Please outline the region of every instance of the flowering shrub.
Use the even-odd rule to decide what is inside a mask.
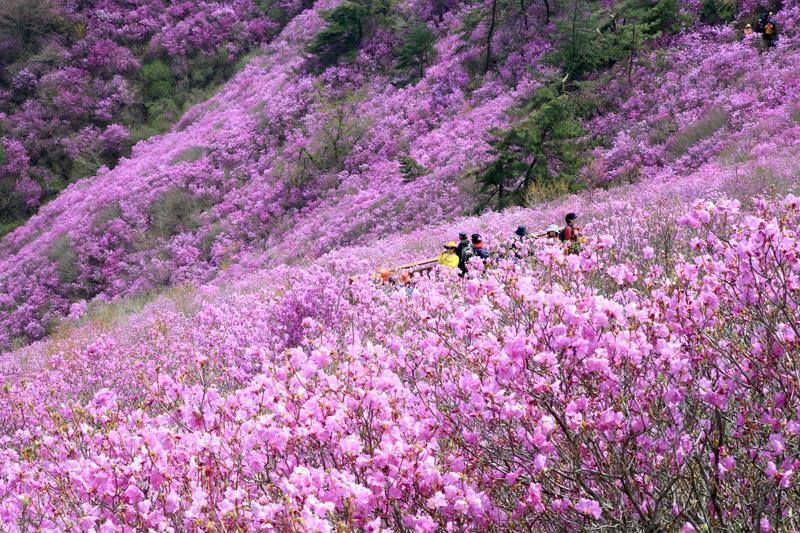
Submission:
[[[404,41],[381,27],[369,33],[351,63],[336,63],[317,75],[307,70],[307,47],[327,24],[320,15],[336,2],[319,2],[296,17],[288,16],[308,5],[288,1],[269,16],[286,24],[280,34],[214,97],[191,108],[167,135],[138,144],[112,171],[105,167],[139,134],[129,128],[107,121],[80,128],[61,144],[77,173],[96,176],[74,184],[0,244],[0,347],[41,337],[78,301],[99,296],[110,300],[172,283],[208,281],[233,263],[235,272],[288,260],[311,260],[336,247],[374,242],[377,238],[454,218],[476,207],[474,173],[493,159],[489,130],[506,128],[516,118],[507,111],[531,96],[542,84],[530,67],[553,48],[537,21],[544,21],[539,2],[529,5],[527,26],[514,17],[496,29],[493,55],[506,61],[485,75],[474,70],[486,50],[484,22],[464,33],[473,8],[450,1],[428,6],[412,1],[397,6],[397,16],[414,23],[424,21],[437,39],[420,79],[413,83],[385,68]],[[720,169],[757,173],[759,165],[784,176],[782,153],[796,144],[798,100],[791,90],[797,63],[794,27],[798,6],[789,1],[779,13],[782,32],[778,47],[764,55],[726,29],[699,26],[663,51],[642,52],[642,59],[633,62],[630,85],[622,74],[598,95],[598,114],[587,123],[591,138],[600,140],[583,175],[589,185],[607,185],[650,177],[657,182],[691,172],[718,158]],[[9,182],[10,208],[36,204],[50,185],[61,183],[59,176],[42,168],[23,142],[12,136],[3,140],[3,190]],[[189,4],[159,5],[162,26],[148,23],[153,6],[142,5],[142,17],[122,20],[119,9],[105,8],[102,28],[120,27],[125,38],[181,53],[183,38],[151,40],[197,14]],[[183,76],[203,71],[187,55],[185,72],[179,60],[134,55],[147,93],[161,103]],[[78,112],[94,81],[90,69],[49,71],[39,82],[49,99],[69,98],[68,114]],[[67,283],[52,259],[53,242],[67,235],[77,259]],[[203,24],[219,24],[240,36],[244,30],[225,6],[202,11]],[[185,211],[178,221],[166,221],[159,215],[180,190]],[[128,77],[108,74],[122,100],[133,98]],[[206,53],[219,48],[216,33],[198,45]],[[548,207],[539,217],[544,226],[561,218]],[[551,198],[547,191],[531,191],[528,198]],[[33,83],[26,74],[18,79],[21,87]],[[489,1],[478,12],[491,13]]]
[[[209,285],[182,296],[163,298],[109,331],[89,320],[70,334],[11,353],[2,362],[3,381],[0,518],[7,528],[273,528],[324,531],[339,528],[438,530],[489,527],[547,530],[605,527],[699,530],[705,528],[797,529],[796,475],[800,462],[800,415],[793,361],[796,356],[800,199],[791,195],[778,202],[759,201],[748,211],[733,200],[696,201],[671,218],[656,210],[642,224],[676,229],[674,249],[665,256],[657,232],[632,234],[613,224],[605,234],[598,219],[593,236],[579,254],[565,256],[560,246],[535,240],[521,261],[500,260],[484,274],[461,280],[446,270],[418,280],[412,293],[379,287],[365,275],[348,284],[335,265],[274,269],[231,286]],[[626,249],[649,246],[645,260],[628,261]]]
[[[198,91],[225,80],[238,59],[275,36],[287,21],[305,7],[300,0],[257,2],[251,0],[163,2],[159,0],[83,2],[39,0],[9,0],[0,7],[0,136],[7,143],[18,143],[19,157],[29,161],[29,167],[6,165],[0,172],[23,186],[16,194],[22,202],[10,209],[0,205],[0,222],[34,212],[41,202],[59,192],[67,182],[92,175],[102,166],[111,166],[130,152],[131,130],[135,141],[166,128],[172,118],[177,120],[182,104],[202,96]],[[37,183],[35,191],[28,183]]]
[[[532,89],[530,79],[511,87],[503,81],[489,78],[478,90],[468,89],[472,81],[461,63],[474,49],[464,47],[459,36],[459,19],[455,14],[439,22],[436,61],[428,66],[420,82],[397,89],[378,69],[379,64],[394,60],[385,36],[377,31],[351,65],[333,65],[319,76],[305,71],[306,46],[325,24],[318,14],[332,4],[322,2],[291,20],[279,37],[214,98],[189,110],[172,131],[158,139],[137,144],[131,156],[111,170],[102,167],[97,177],[74,184],[50,203],[20,231],[6,237],[0,245],[0,292],[6,296],[0,306],[0,345],[40,336],[79,299],[97,296],[112,298],[175,282],[206,280],[247,251],[266,248],[281,257],[314,257],[335,246],[368,241],[386,232],[412,227],[457,214],[470,205],[470,194],[462,180],[468,168],[488,158],[487,128],[507,124],[506,109]],[[104,162],[93,155],[117,149],[131,133],[111,125],[105,130],[85,128],[67,146],[83,170]],[[62,234],[67,234],[77,256],[77,274],[68,286],[62,282],[47,252]],[[18,141],[6,140],[6,167],[29,172],[32,163]],[[172,86],[164,69],[151,61],[143,69],[152,83],[147,90],[158,95]],[[411,183],[400,172],[400,158],[411,156],[427,170]],[[182,191],[180,220],[165,221],[162,214],[174,204],[166,200]],[[525,64],[519,64],[507,74],[525,80]],[[533,61],[541,51],[529,46],[526,58]]]

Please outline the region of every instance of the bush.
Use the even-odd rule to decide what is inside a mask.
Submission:
[[[71,283],[76,282],[80,272],[77,263],[78,257],[71,240],[67,234],[62,234],[54,240],[49,249],[47,256],[51,261],[55,263],[60,280],[64,283]]]
[[[75,181],[94,175],[99,168],[103,165],[100,154],[95,151],[91,148],[82,151],[73,159],[70,174],[70,178]]]
[[[204,155],[206,150],[205,147],[199,146],[194,146],[185,149],[182,151],[170,161],[170,165],[175,165],[180,163],[189,162],[193,162],[198,160]]]
[[[195,230],[199,226],[198,215],[202,208],[200,201],[188,191],[181,189],[172,189],[162,193],[149,208],[150,222],[150,230],[156,237],[170,237],[182,232]]]
[[[13,220],[6,222],[0,222],[0,238],[4,237],[5,235],[9,234],[22,225],[26,222],[27,218],[21,218]]]
[[[160,59],[154,59],[144,64],[141,71],[144,82],[143,95],[146,101],[154,101],[172,97],[175,91],[175,76],[169,65]]]
[[[677,129],[677,124],[672,117],[667,117],[653,124],[648,135],[648,141],[650,145],[659,145],[665,143],[670,137],[676,133]]]
[[[709,110],[707,114],[696,121],[677,134],[668,143],[666,149],[668,155],[673,159],[677,159],[684,155],[696,143],[711,137],[727,123],[728,115],[726,111],[720,108],[716,107]]]
[[[122,215],[122,210],[117,202],[113,202],[99,210],[95,216],[93,222],[94,227],[98,229],[103,229],[111,221],[118,218]]]

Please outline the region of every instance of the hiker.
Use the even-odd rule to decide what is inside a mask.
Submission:
[[[510,247],[510,251],[513,252],[514,258],[515,261],[521,259],[520,251],[526,246],[524,246],[527,239],[527,230],[525,225],[519,225],[514,234],[511,241]]]
[[[400,274],[399,281],[399,287],[405,290],[407,296],[410,297],[413,295],[414,288],[411,275],[409,272],[404,271]]]
[[[457,245],[454,241],[449,241],[444,245],[445,251],[438,257],[438,263],[445,266],[455,269],[459,267],[459,257],[456,253]]]
[[[549,239],[558,239],[561,231],[561,228],[556,224],[551,224],[546,230],[543,236]]]
[[[464,256],[464,252],[470,245],[470,243],[466,233],[462,232],[459,235],[459,241],[457,245],[456,252],[459,259],[458,267],[460,271],[461,276],[465,275],[467,271],[466,262],[463,258]]]
[[[577,242],[579,235],[579,230],[574,224],[577,218],[577,214],[570,212],[565,217],[566,226],[560,230],[559,238],[561,242]]]
[[[376,281],[380,281],[382,285],[389,284],[393,285],[396,281],[394,277],[394,273],[390,269],[382,268],[377,271]]]
[[[745,37],[751,36],[754,32],[753,31],[752,25],[748,23],[744,28],[743,32]]]
[[[474,233],[471,237],[471,245],[472,255],[479,257],[484,261],[489,260],[489,250],[485,247],[480,234]]]
[[[763,38],[766,46],[769,48],[775,47],[777,42],[777,32],[778,30],[777,25],[772,17],[772,13],[770,12],[764,25]]]
[[[770,15],[766,12],[762,11],[759,15],[756,25],[755,32],[763,34],[766,24]]]

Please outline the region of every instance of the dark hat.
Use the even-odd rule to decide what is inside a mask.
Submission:
[[[515,234],[523,238],[526,234],[526,226],[524,225],[519,225],[515,232]]]
[[[577,219],[577,215],[575,213],[571,212],[572,213],[568,213],[565,217],[565,221],[569,222],[574,220]]]
[[[458,234],[460,240],[466,240],[467,238],[467,233],[463,232],[460,232],[459,235]]]
[[[475,234],[472,234],[471,239],[473,243],[481,242],[482,240],[481,236],[477,233],[473,233]]]

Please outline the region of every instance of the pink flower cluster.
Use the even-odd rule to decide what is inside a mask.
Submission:
[[[332,258],[309,267],[275,268],[231,284],[214,284],[168,295],[112,327],[90,318],[69,333],[6,355],[0,367],[4,387],[0,404],[0,519],[7,529],[136,530],[270,528],[307,531],[411,529],[421,531],[494,527],[558,531],[593,527],[697,531],[707,528],[789,530],[798,528],[797,471],[800,466],[800,403],[795,363],[800,345],[798,294],[800,290],[800,198],[790,195],[779,201],[756,200],[749,208],[726,198],[689,202],[683,210],[654,206],[637,220],[642,232],[598,218],[581,253],[566,255],[558,243],[531,241],[523,260],[498,259],[485,273],[461,280],[445,269],[417,280],[411,292],[378,286],[366,274],[350,282]],[[631,252],[649,246],[645,260]]]

